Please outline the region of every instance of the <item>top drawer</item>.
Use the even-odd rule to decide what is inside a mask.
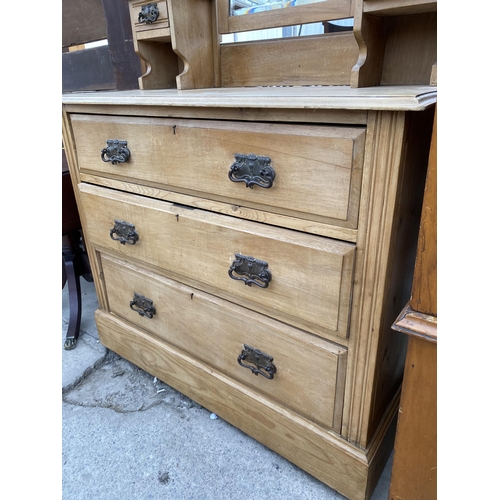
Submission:
[[[129,7],[132,27],[138,40],[150,38],[163,32],[165,28],[169,28],[169,18],[166,0],[155,2],[151,2],[148,0],[138,0],[136,1],[129,1]]]
[[[265,211],[350,228],[357,228],[358,212],[365,133],[363,128],[347,127],[252,123],[90,115],[71,115],[80,172],[119,179]],[[126,141],[130,156],[126,162],[114,164],[101,160],[101,152],[107,145],[107,141],[116,139]],[[269,166],[274,172],[274,179],[265,174]],[[269,159],[255,159],[252,155]]]

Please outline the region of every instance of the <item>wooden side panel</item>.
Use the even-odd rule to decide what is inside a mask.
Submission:
[[[358,59],[352,70],[350,83],[353,88],[376,86],[380,85],[386,42],[386,22],[384,18],[362,14],[363,0],[354,0],[356,4],[353,33],[359,46],[359,52]]]
[[[416,311],[430,315],[437,316],[437,110],[436,108],[427,176],[425,188],[416,261],[410,306]]]
[[[391,17],[387,18],[387,41],[380,85],[387,85],[430,84],[433,66],[437,60],[437,13],[430,13]]]
[[[395,451],[389,495],[390,500],[405,499],[403,500],[421,499],[432,500],[437,498],[437,344],[414,336],[410,336],[406,361],[395,446]]]
[[[407,340],[406,336],[393,330],[391,326],[398,315],[410,298],[415,260],[422,200],[428,161],[428,156],[434,109],[430,109],[425,112],[407,114],[397,194],[395,200],[395,210],[392,225],[393,234],[388,259],[389,264],[386,279],[385,301],[381,325],[381,331],[377,355],[376,369],[374,375],[373,398],[368,435],[369,439],[382,417],[394,393],[399,389],[402,379]]]
[[[210,0],[167,0],[170,19],[172,48],[183,62],[183,71],[176,77],[177,89],[190,89],[214,87],[216,78],[214,72],[213,57],[212,6]]]
[[[221,59],[222,87],[228,87],[270,85],[349,85],[350,81],[351,70],[358,58],[358,45],[352,32],[328,34],[314,37],[301,37],[221,45]]]
[[[350,336],[346,398],[350,400],[345,406],[344,430],[346,437],[364,447],[368,445],[391,400],[400,388],[403,373],[406,344],[405,336],[391,329],[391,325],[410,297],[420,213],[432,125],[433,109],[420,113],[373,113],[368,128],[360,215],[355,280],[358,286],[354,293]]]

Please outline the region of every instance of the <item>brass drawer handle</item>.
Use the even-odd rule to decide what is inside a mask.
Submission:
[[[238,357],[237,361],[240,366],[250,369],[254,375],[262,375],[268,379],[273,379],[277,371],[276,367],[272,362],[274,358],[269,355],[264,353],[259,350],[245,344],[244,343],[244,348]],[[242,361],[246,361],[256,366],[256,367],[242,363]]]
[[[130,308],[135,311],[139,313],[140,316],[147,317],[151,319],[156,314],[156,310],[153,304],[153,301],[145,297],[134,292],[134,299],[130,303]]]
[[[127,243],[133,245],[138,241],[139,237],[138,233],[135,230],[135,225],[121,220],[115,220],[115,225],[110,231],[110,236],[112,240],[119,241],[122,245]]]
[[[266,189],[271,188],[276,176],[274,169],[270,166],[271,160],[269,157],[250,154],[246,155],[242,154],[234,154],[236,160],[231,166],[228,175],[230,180],[233,182],[245,182],[246,186],[252,188],[256,185]]]
[[[141,7],[141,11],[138,15],[138,22],[141,23],[151,24],[157,20],[159,16],[159,11],[158,7],[156,3],[150,3]]]
[[[110,162],[114,165],[128,161],[130,157],[130,152],[127,146],[127,141],[120,140],[116,139],[107,140],[107,147],[101,150],[101,157],[102,161],[106,162]]]
[[[235,254],[236,259],[233,262],[228,271],[230,277],[235,280],[242,280],[246,285],[251,286],[253,283],[262,288],[267,288],[272,278],[271,272],[268,269],[268,263],[254,258],[250,256],[246,256],[239,254]],[[240,275],[241,277],[234,276],[233,273]]]

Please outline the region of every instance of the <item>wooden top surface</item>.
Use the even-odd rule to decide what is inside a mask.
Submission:
[[[393,110],[412,111],[420,111],[436,103],[437,95],[437,87],[422,85],[413,85],[409,86],[385,86],[354,89],[348,86],[259,87],[223,88],[216,88],[189,90],[166,89],[162,90],[144,90],[110,91],[63,94],[62,104],[105,105],[132,105],[184,107],[265,108],[297,109]]]

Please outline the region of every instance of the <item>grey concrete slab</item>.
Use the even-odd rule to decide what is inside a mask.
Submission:
[[[62,453],[62,499],[81,500],[139,500],[143,499],[216,500],[229,500],[245,498],[272,498],[276,500],[340,500],[344,497],[201,406],[99,344],[93,313],[97,305],[94,284],[82,281],[82,331],[75,350],[63,351]],[[392,457],[385,468],[371,500],[386,500],[388,496]],[[68,313],[67,290],[63,290],[63,340],[66,333]]]

